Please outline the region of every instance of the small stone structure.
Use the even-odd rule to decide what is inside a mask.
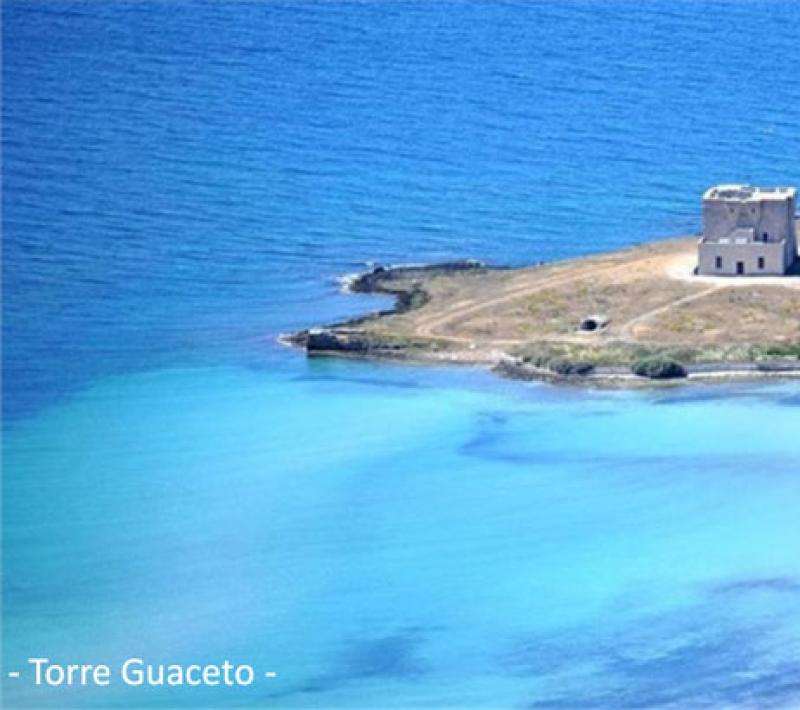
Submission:
[[[582,332],[597,332],[607,327],[610,319],[605,315],[591,315],[581,320],[577,329]]]
[[[794,220],[796,195],[796,189],[787,187],[761,188],[744,185],[719,185],[706,191],[703,197],[703,232],[698,244],[698,275],[766,275],[773,276],[786,274],[798,259]]]

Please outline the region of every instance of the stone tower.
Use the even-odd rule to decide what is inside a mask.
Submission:
[[[794,219],[795,212],[796,190],[788,187],[760,188],[744,185],[719,185],[706,191],[703,197],[703,232],[698,244],[698,275],[772,275],[785,275],[798,259]]]

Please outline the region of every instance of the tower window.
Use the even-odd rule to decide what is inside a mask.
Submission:
[[[717,269],[721,269],[723,265],[722,258],[723,257],[717,256],[715,259],[715,268]]]
[[[768,241],[768,238],[769,236],[767,232],[762,233],[763,241]]]
[[[762,255],[762,257],[758,257],[758,268],[762,270],[765,268],[765,259]]]

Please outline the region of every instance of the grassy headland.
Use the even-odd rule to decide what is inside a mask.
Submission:
[[[354,280],[353,291],[387,293],[397,297],[397,308],[344,323],[288,336],[289,342],[306,347],[308,352],[485,364],[511,376],[633,382],[689,376],[693,378],[762,374],[800,374],[800,276],[774,277],[694,277],[696,239],[680,238],[590,257],[546,265],[513,269],[495,269],[468,262],[422,267],[379,268]]]

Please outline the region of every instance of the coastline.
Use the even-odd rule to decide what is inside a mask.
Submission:
[[[328,325],[281,335],[278,340],[285,345],[303,348],[309,356],[331,356],[405,361],[409,363],[467,365],[488,368],[502,377],[598,387],[634,387],[800,377],[800,340],[791,340],[783,333],[753,342],[737,340],[735,332],[716,334],[713,343],[695,337],[693,342],[647,340],[656,319],[679,310],[700,311],[709,299],[723,293],[779,291],[782,305],[787,293],[800,304],[800,279],[788,276],[785,282],[726,279],[693,279],[687,269],[690,239],[683,237],[574,260],[516,268],[489,266],[473,260],[424,265],[376,267],[342,282],[347,292],[391,295],[396,300],[392,307]],[[559,322],[562,332],[543,332],[528,339],[507,337],[508,309],[534,294],[545,301],[554,287],[582,292],[581,278],[594,284],[602,273],[626,274],[649,262],[666,265],[652,277],[652,292],[658,295],[664,280],[693,290],[675,292],[673,300],[620,323],[613,310],[629,309],[639,293],[624,297],[629,282],[617,275],[610,280],[611,293],[623,293],[615,300],[602,293],[586,302],[597,308],[583,307],[587,313],[612,308],[611,327],[601,322],[594,333],[581,331],[578,322],[571,333]],[[467,320],[475,315],[490,318],[495,330],[480,330]],[[790,320],[800,333],[800,320]]]

